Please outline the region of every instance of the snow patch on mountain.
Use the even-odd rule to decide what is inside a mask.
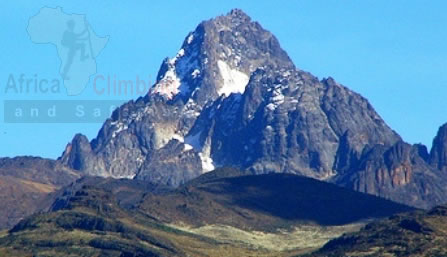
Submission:
[[[218,88],[218,93],[220,96],[223,95],[226,97],[233,93],[238,93],[243,94],[247,85],[249,81],[249,76],[242,72],[231,68],[226,62],[219,60],[218,63],[218,67],[221,75],[223,79],[223,85],[219,90]]]
[[[188,36],[187,40],[187,44],[191,44],[194,39],[194,34],[192,33]]]
[[[199,69],[195,69],[191,74],[192,77],[195,78],[200,74],[200,70]]]
[[[173,134],[172,137],[172,139],[176,139],[178,141],[182,143],[184,142],[184,137],[178,134]]]
[[[199,156],[202,162],[202,168],[204,172],[209,172],[215,169],[215,167],[213,163],[213,160],[208,156],[203,153],[199,153]]]
[[[184,48],[181,48],[175,57],[168,60],[167,64],[168,68],[161,79],[158,82],[151,90],[153,94],[157,94],[166,98],[170,100],[180,93],[183,95],[187,94],[190,91],[188,83],[186,83],[186,76],[192,76],[194,79],[198,77],[200,73],[200,68],[198,64],[197,57],[198,54],[197,49],[189,49],[187,54]]]
[[[161,79],[159,80],[157,84],[153,86],[152,90],[151,90],[153,94],[157,94],[171,100],[175,96],[180,92],[179,88],[181,84],[181,79],[177,76],[176,65],[177,61],[185,55],[184,49],[180,49],[180,50],[175,57],[168,60],[168,68]]]
[[[191,150],[195,148],[191,145],[185,142],[185,138],[182,136],[178,134],[174,134],[172,137],[172,139],[175,139],[181,143],[183,143],[184,149],[185,152]],[[189,142],[189,139],[188,140]]]
[[[128,125],[122,122],[118,121],[115,121],[110,124],[114,126],[114,130],[112,134],[112,138],[115,138],[119,133],[128,129]]]
[[[188,144],[184,144],[184,151],[188,151],[193,149],[193,147],[192,146]]]
[[[279,106],[284,103],[285,97],[282,92],[281,87],[278,87],[274,89],[272,94],[271,101],[271,102],[265,107],[271,111],[273,111]]]
[[[115,179],[126,179],[133,180],[136,176],[135,174],[131,174],[129,175],[123,175],[119,176],[113,175],[109,176]]]
[[[201,132],[195,133],[197,134],[187,136],[184,141],[185,143],[185,150],[187,151],[188,148],[195,149],[193,150],[197,151],[202,163],[202,166],[203,172],[208,172],[214,170],[215,168],[214,162],[210,155],[211,149],[211,145],[208,138],[204,143],[200,143]]]
[[[167,99],[171,99],[175,96],[180,92],[179,88],[181,84],[180,79],[178,78],[174,67],[170,67],[166,72],[161,80],[155,85],[154,86],[152,92],[159,95],[166,97]]]
[[[197,117],[200,115],[201,107],[197,105],[197,103],[191,98],[190,98],[184,107],[183,112],[185,116],[190,117]]]
[[[212,158],[211,157],[211,138],[208,137],[202,146],[201,152],[199,154],[200,160],[201,158],[203,172],[208,172],[214,170],[215,168],[214,162]]]

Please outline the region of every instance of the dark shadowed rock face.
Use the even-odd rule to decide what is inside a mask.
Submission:
[[[277,174],[247,175],[249,172],[238,172],[233,169],[219,168],[214,171],[201,176],[172,191],[160,194],[147,194],[139,206],[140,210],[152,217],[167,223],[186,224],[193,226],[202,226],[212,224],[219,224],[252,230],[265,231],[273,231],[279,228],[286,229],[296,224],[344,225],[371,219],[383,218],[395,214],[412,210],[411,208],[384,199],[342,188],[310,178],[288,174]]]
[[[388,198],[400,202],[405,202],[411,205],[426,208],[445,202],[446,190],[447,184],[443,176],[442,172],[430,166],[422,156],[420,146],[412,146],[401,141],[389,148],[379,145],[367,150],[365,150],[359,161],[356,160],[350,171],[334,178],[335,183],[355,190]]]
[[[156,82],[147,96],[125,104],[115,111],[102,127],[97,137],[89,143],[84,136],[77,135],[60,159],[64,164],[88,174],[121,178],[135,178],[168,185],[177,186],[219,166],[233,166],[249,170],[253,173],[287,172],[335,182],[340,185],[422,207],[441,202],[447,194],[444,185],[446,179],[439,177],[436,165],[432,167],[425,162],[439,158],[432,152],[430,158],[423,146],[412,146],[405,144],[399,136],[387,126],[366,99],[330,78],[321,81],[309,73],[297,69],[274,36],[239,10],[234,10],[228,14],[202,23],[186,37],[181,49],[174,58],[167,59],[162,63]]]
[[[445,124],[439,129],[438,133],[433,141],[433,144],[432,149],[430,153],[430,162],[432,166],[438,169],[443,171],[447,171],[447,124]]]
[[[78,170],[82,170],[86,169],[89,165],[88,161],[85,157],[91,154],[92,151],[90,143],[87,138],[87,137],[81,134],[76,134],[71,143],[67,145],[66,149],[62,156],[61,161],[71,168]]]

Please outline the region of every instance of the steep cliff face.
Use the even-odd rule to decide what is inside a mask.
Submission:
[[[252,74],[250,81],[244,94],[235,94],[230,97],[219,99],[205,108],[191,130],[190,135],[199,139],[201,146],[210,142],[211,155],[213,162],[219,165],[235,165],[252,170],[257,173],[278,172],[290,172],[323,179],[336,175],[338,171],[334,167],[341,138],[350,130],[360,139],[355,142],[355,149],[360,152],[367,145],[392,145],[400,139],[392,130],[388,128],[364,98],[348,90],[331,79],[320,82],[310,74],[294,69],[280,69],[260,68]]]
[[[441,126],[435,138],[434,137],[432,148],[430,154],[430,162],[432,166],[438,169],[443,171],[447,171],[447,124],[443,124],[445,125]]]
[[[399,142],[389,148],[378,145],[370,149],[366,149],[362,155],[349,170],[349,172],[335,178],[333,182],[339,185],[347,187],[359,191],[380,196],[424,208],[444,203],[446,194],[447,183],[443,176],[442,172],[430,166],[422,156],[420,146],[412,146],[399,140]]]
[[[166,59],[162,64],[155,84],[145,97],[126,103],[114,112],[111,118],[106,121],[96,138],[89,143],[85,137],[77,135],[59,160],[71,167],[89,174],[121,178],[127,177],[176,186],[220,166],[233,166],[249,170],[253,173],[287,172],[330,181],[347,187],[423,207],[441,201],[446,193],[443,187],[445,179],[440,178],[436,167],[428,166],[427,161],[436,162],[440,155],[432,152],[430,158],[422,146],[409,146],[392,130],[388,127],[365,98],[341,85],[331,78],[320,80],[308,73],[296,68],[275,37],[240,10],[233,10],[227,15],[203,22],[187,36],[180,50],[174,58]]]

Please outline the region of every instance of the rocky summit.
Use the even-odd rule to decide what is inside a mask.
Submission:
[[[178,186],[202,174],[222,166],[238,167],[254,174],[274,173],[293,173],[331,182],[349,188],[387,198],[414,206],[426,208],[442,203],[447,195],[447,180],[442,171],[447,167],[446,155],[447,133],[440,131],[430,155],[425,146],[406,144],[382,119],[366,99],[330,78],[321,80],[309,73],[297,68],[274,36],[240,10],[233,10],[228,14],[200,23],[194,31],[188,34],[176,56],[163,60],[157,77],[157,81],[146,96],[129,102],[118,108],[102,127],[97,137],[90,141],[84,135],[76,135],[59,160],[70,167],[90,175],[119,178],[133,178],[171,186]]]

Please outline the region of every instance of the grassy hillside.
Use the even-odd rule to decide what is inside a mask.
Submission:
[[[22,219],[45,207],[51,206],[51,200],[47,199],[48,195],[76,180],[81,175],[63,166],[52,160],[45,159],[34,157],[17,157],[15,158],[0,158],[0,207],[0,229],[10,228]]]
[[[8,233],[0,236],[0,256],[15,256],[19,257],[30,256],[146,256],[288,256],[299,253],[301,251],[289,251],[282,253],[265,249],[256,249],[240,244],[231,244],[220,242],[211,238],[173,228],[152,220],[136,212],[132,212],[121,209],[109,192],[88,187],[83,187],[70,201],[69,205],[65,209],[50,213],[36,215],[21,222]]]
[[[342,236],[327,243],[324,248],[310,256],[320,257],[325,256],[357,256],[380,257],[384,256],[427,257],[436,257],[447,256],[447,206],[440,206],[428,211],[418,211],[399,215],[395,215],[387,219],[369,224],[359,232],[351,233]]]
[[[411,209],[411,208],[366,195],[339,188],[333,185],[292,175],[277,174],[250,176],[236,170],[222,169],[205,175],[174,191],[168,191],[164,188],[155,188],[137,181],[93,178],[85,178],[61,191],[53,207],[52,212],[37,214],[23,220],[7,233],[0,233],[0,256],[121,256],[293,256],[311,251],[320,247],[329,240],[348,232],[358,231],[362,225],[361,221]],[[131,201],[133,194],[138,201]]]

